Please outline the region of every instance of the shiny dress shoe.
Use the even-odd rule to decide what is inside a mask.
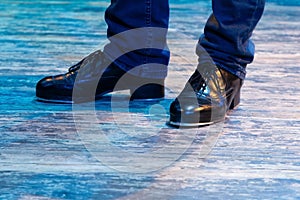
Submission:
[[[207,64],[209,67],[202,64],[189,79],[183,90],[179,95],[172,103],[170,107],[170,119],[168,123],[169,125],[177,127],[198,127],[212,124],[218,122],[223,121],[227,112],[228,111],[235,108],[240,103],[240,91],[243,81],[237,77],[226,71],[216,67],[212,67]]]
[[[93,101],[99,99],[104,95],[113,91],[124,90],[130,90],[131,94],[130,100],[154,100],[164,98],[164,79],[151,79],[143,78],[131,75],[114,64],[109,62],[105,55],[100,51],[96,51],[85,58],[74,66],[70,67],[67,73],[54,76],[49,76],[42,79],[36,84],[36,96],[38,101],[57,103],[79,103]],[[123,75],[127,75],[121,84],[117,84]],[[119,86],[115,88],[116,84]]]

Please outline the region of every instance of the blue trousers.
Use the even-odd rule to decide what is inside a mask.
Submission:
[[[107,9],[105,13],[105,19],[108,26],[107,33],[110,43],[105,46],[104,51],[114,59],[116,64],[124,70],[129,71],[138,66],[145,66],[136,71],[134,75],[150,78],[165,78],[167,75],[167,67],[169,60],[170,54],[167,47],[166,38],[169,20],[169,4],[168,0],[133,0],[129,1],[123,0],[111,0],[111,4]],[[264,9],[265,0],[212,0],[212,8],[213,12],[207,21],[204,29],[204,33],[200,36],[196,51],[200,59],[204,48],[218,66],[244,80],[246,73],[246,66],[253,61],[254,55],[254,45],[250,38],[254,29],[261,17]],[[142,30],[132,34],[132,30]],[[151,29],[151,27],[155,27],[160,29]],[[159,65],[154,65],[151,63],[158,63]]]

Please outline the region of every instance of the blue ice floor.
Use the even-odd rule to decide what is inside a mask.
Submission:
[[[299,77],[300,57],[299,51],[300,37],[300,1],[286,0],[282,1],[268,0],[265,13],[253,36],[257,51],[256,59],[248,69],[248,75],[242,92],[242,101],[240,107],[227,118],[217,135],[209,135],[209,128],[195,130],[195,142],[178,159],[161,169],[153,172],[138,174],[115,171],[107,168],[86,149],[77,133],[72,112],[72,106],[39,103],[34,100],[36,82],[45,75],[61,73],[84,56],[97,49],[102,47],[106,32],[103,12],[110,1],[28,0],[1,0],[0,5],[0,182],[0,199],[172,199],[300,199],[300,100]],[[192,63],[196,60],[193,49],[205,22],[210,13],[210,1],[202,1],[172,0],[169,38],[174,54],[172,58],[167,85],[179,90],[193,70],[190,65],[183,69],[187,60]],[[107,123],[103,126],[107,132],[117,135],[115,124],[108,121],[112,114],[106,105],[111,105],[105,100],[96,104],[99,119]],[[145,105],[141,103],[132,107],[131,112],[139,117],[149,117],[143,110]],[[159,137],[152,137],[142,144],[148,149],[155,143],[163,144]],[[102,153],[108,156],[114,156],[121,161],[115,164],[131,167],[132,162],[107,152]],[[160,104],[166,110],[174,94],[167,90],[167,99]],[[214,138],[210,151],[203,154],[202,142],[209,142]],[[156,161],[149,159],[142,163],[141,168]],[[128,124],[125,128],[136,131],[135,124]],[[168,127],[163,127],[166,132],[173,132]],[[128,145],[121,142],[123,136],[119,136],[120,145]],[[126,117],[126,113],[119,114]],[[157,118],[166,116],[162,114]]]

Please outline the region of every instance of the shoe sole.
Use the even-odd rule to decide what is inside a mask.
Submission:
[[[46,103],[62,104],[71,104],[75,103],[73,101],[59,100],[46,99],[39,97],[34,98],[37,100],[35,101]]]
[[[35,97],[35,100],[39,102],[47,103],[60,104],[73,104],[76,103],[72,100],[73,101],[65,100],[60,100],[48,99],[39,97]],[[143,98],[134,99],[130,98],[130,101],[137,102],[149,102],[160,101],[164,100],[164,97],[159,97],[161,98],[151,98],[141,99]],[[102,94],[97,97],[96,95],[95,100],[95,101],[100,100],[105,95],[109,93],[104,93],[106,94]],[[79,103],[83,103],[86,101],[81,101],[83,102],[77,102]]]
[[[178,128],[194,128],[207,126],[211,125],[215,123],[218,123],[216,122],[211,122],[195,123],[186,123],[174,122],[171,121],[167,122],[167,125]]]

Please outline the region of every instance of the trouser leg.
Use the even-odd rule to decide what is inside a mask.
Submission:
[[[167,67],[169,60],[169,51],[167,50],[166,37],[169,20],[169,5],[168,0],[132,0],[128,1],[124,0],[111,0],[111,4],[107,9],[105,13],[105,19],[108,25],[107,36],[110,41],[110,43],[105,46],[104,51],[106,54],[113,58],[120,56],[115,62],[121,68],[128,71],[135,67],[142,65],[146,65],[137,71],[134,71],[135,75],[150,78],[165,78],[167,74]],[[152,65],[148,63],[156,63],[159,65]],[[158,28],[153,30],[152,27]]]
[[[254,29],[261,17],[264,9],[265,1],[263,0],[212,0],[212,5],[213,13],[209,18],[205,26],[204,33],[199,40],[199,44],[196,51],[200,60],[202,53],[202,47],[206,50],[216,64],[221,68],[232,73],[242,79],[244,79],[246,74],[246,65],[252,62],[254,57],[254,45],[250,38]]]

